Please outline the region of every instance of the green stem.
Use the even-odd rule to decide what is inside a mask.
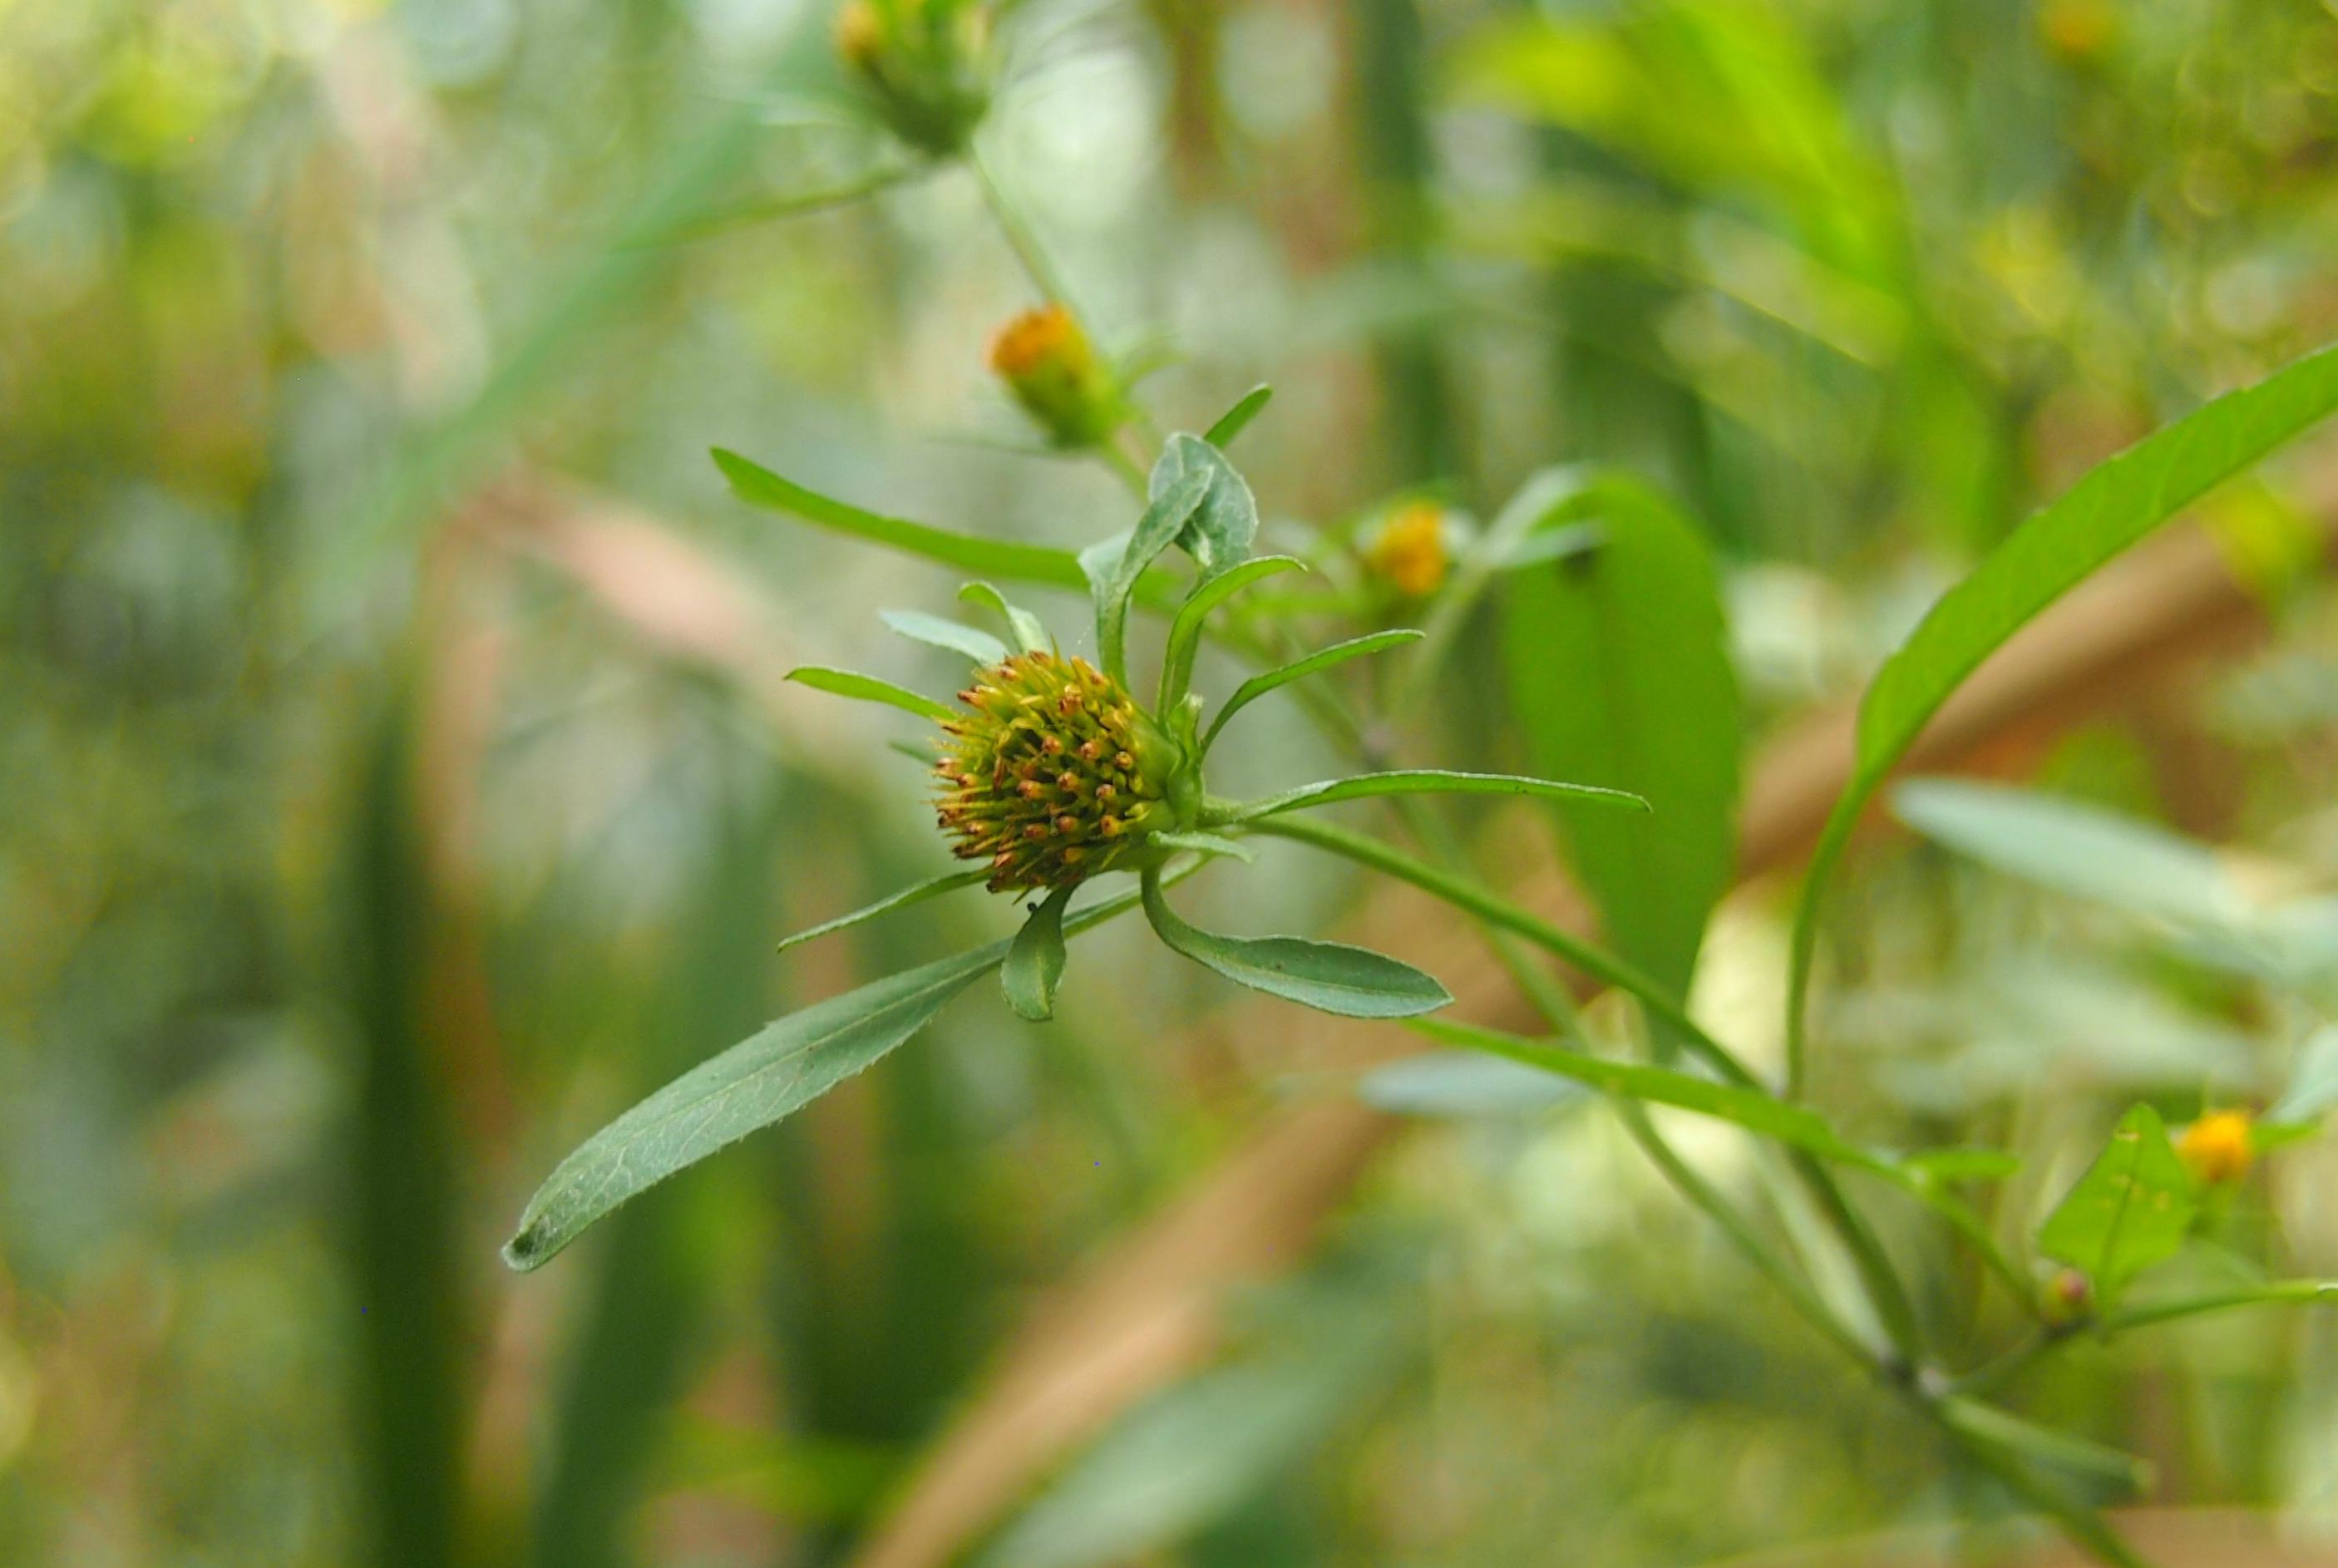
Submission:
[[[1675,1029],[1689,1049],[1735,1086],[1769,1093],[1768,1088],[1734,1054],[1695,1022],[1659,984],[1630,964],[1522,909],[1471,880],[1458,877],[1369,837],[1319,822],[1278,817],[1247,823],[1250,831],[1289,838],[1341,856],[1429,892],[1453,906],[1541,946],[1592,977],[1636,997],[1652,1014]],[[1913,1307],[1878,1239],[1852,1209],[1831,1173],[1812,1157],[1796,1151],[1788,1159],[1849,1251],[1882,1322],[1902,1357],[1902,1371],[1911,1371],[1923,1343]]]
[[[987,159],[977,149],[969,145],[965,160],[975,176],[986,203],[1007,244],[1042,298],[1063,306],[1085,324],[1086,318],[1071,298],[1030,226],[998,181]]]

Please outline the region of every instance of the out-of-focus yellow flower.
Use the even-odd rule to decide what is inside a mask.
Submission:
[[[2038,14],[2038,25],[2042,37],[2052,52],[2073,61],[2093,58],[2110,44],[2118,30],[2118,15],[2110,0],[2044,0]]]
[[[1077,447],[1095,445],[1108,438],[1121,422],[1122,404],[1111,375],[1076,318],[1062,304],[1051,303],[1027,310],[1010,320],[992,340],[989,364],[1027,413],[1058,445]]]
[[[1426,598],[1441,585],[1451,565],[1446,538],[1447,522],[1443,509],[1431,502],[1409,504],[1388,519],[1365,552],[1365,564],[1371,573],[1408,598]]]
[[[2251,1117],[2242,1110],[2224,1110],[2205,1114],[2183,1132],[2177,1152],[2195,1179],[2204,1184],[2217,1185],[2239,1181],[2249,1171],[2254,1158]]]
[[[902,140],[934,156],[949,156],[959,152],[988,106],[992,74],[991,20],[987,0],[849,0],[835,16],[834,35],[838,54],[869,91],[883,119]]]

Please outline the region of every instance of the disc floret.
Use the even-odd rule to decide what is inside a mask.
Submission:
[[[1133,868],[1151,835],[1173,826],[1169,792],[1180,753],[1175,745],[1120,684],[1084,660],[1042,651],[1017,653],[983,670],[958,699],[968,711],[943,724],[943,755],[937,764],[938,824],[955,838],[957,857],[989,862],[991,891],[1070,887],[1103,870]]]

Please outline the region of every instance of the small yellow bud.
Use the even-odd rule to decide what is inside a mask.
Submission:
[[[1408,598],[1426,598],[1441,586],[1450,564],[1445,536],[1446,519],[1442,509],[1431,503],[1421,502],[1404,506],[1385,523],[1365,553],[1367,569]]]
[[[2225,1110],[2206,1113],[2183,1132],[2177,1150],[2183,1161],[2196,1180],[2209,1186],[2236,1182],[2247,1174],[2253,1161],[2252,1120],[2246,1112],[2238,1110]]]
[[[2048,1283],[2044,1295],[2043,1307],[2048,1321],[2058,1326],[2069,1326],[2083,1320],[2091,1311],[2093,1305],[2092,1283],[2085,1274],[2074,1269],[2066,1268],[2057,1272]]]
[[[1121,422],[1121,404],[1110,376],[1076,318],[1060,303],[1049,303],[1019,314],[1000,329],[990,345],[989,364],[1024,409],[1057,444],[1067,446],[1094,446],[1108,438]]]

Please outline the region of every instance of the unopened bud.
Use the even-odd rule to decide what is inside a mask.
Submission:
[[[2178,1143],[2178,1154],[2195,1180],[2207,1186],[2237,1182],[2247,1174],[2254,1159],[2252,1120],[2245,1111],[2225,1110],[2206,1113],[2186,1129]]]
[[[1060,303],[1049,303],[1027,311],[1010,320],[993,338],[988,363],[1026,412],[1057,445],[1068,447],[1094,446],[1108,439],[1122,421],[1123,405],[1111,375],[1075,317]]]
[[[2078,1269],[2066,1268],[2058,1272],[2048,1283],[2045,1294],[2044,1306],[2048,1321],[2058,1326],[2067,1326],[2082,1321],[2092,1310],[2094,1291],[2091,1281],[2087,1275]]]
[[[834,35],[839,54],[870,93],[886,124],[905,142],[934,156],[949,156],[962,150],[988,106],[991,74],[990,22],[987,0],[850,0],[837,15]]]

